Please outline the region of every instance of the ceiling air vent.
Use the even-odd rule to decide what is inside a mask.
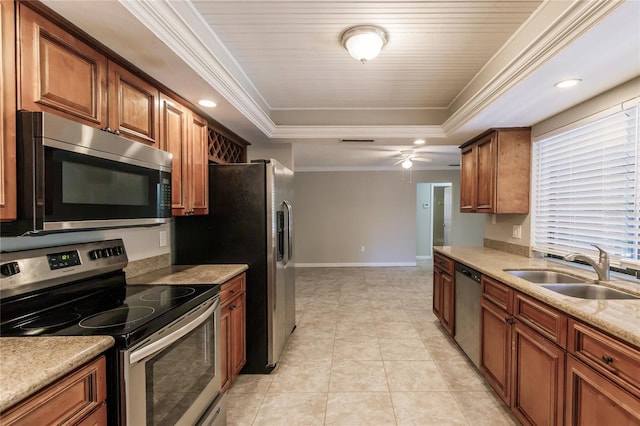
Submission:
[[[340,139],[340,142],[343,143],[372,143],[376,140],[372,139]]]

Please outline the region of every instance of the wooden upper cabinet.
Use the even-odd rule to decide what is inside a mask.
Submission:
[[[160,93],[160,139],[161,141],[160,148],[173,154],[172,165],[172,215],[188,215],[187,209],[189,205],[188,174],[184,164],[189,164],[188,149],[188,134],[187,130],[188,120],[188,110],[174,100]]]
[[[475,212],[495,212],[495,206],[496,170],[495,152],[496,146],[494,133],[480,140],[475,144],[477,168],[476,182]]]
[[[460,210],[463,212],[473,212],[475,202],[472,198],[476,192],[477,179],[476,178],[476,162],[475,158],[476,152],[473,145],[469,145],[461,149],[461,173]]]
[[[208,214],[208,126],[206,121],[173,99],[161,93],[160,98],[160,148],[173,154],[172,167],[172,214],[176,216],[199,215]]]
[[[110,60],[108,64],[108,104],[109,115],[108,126],[112,132],[118,131],[122,136],[153,146],[157,146],[159,130],[159,90],[151,84],[128,71]]]
[[[0,47],[1,54],[0,65],[0,196],[0,220],[15,220],[17,207],[16,192],[16,95],[15,63],[16,58],[15,45],[15,3],[11,0],[0,0],[0,30],[1,34]]]
[[[191,178],[192,202],[193,214],[208,214],[208,189],[209,185],[208,178],[208,122],[190,111],[190,131],[189,138],[192,151],[191,160]]]
[[[33,111],[48,111],[97,128],[105,127],[107,122],[106,76],[107,68],[107,61],[106,57],[48,20],[38,14],[21,3],[19,7],[20,37],[21,41],[20,88],[18,99],[18,108]]]
[[[513,129],[492,129],[466,143],[461,146],[461,189],[460,212],[499,213],[529,213],[529,194],[531,163],[531,145],[530,128],[515,128]]]

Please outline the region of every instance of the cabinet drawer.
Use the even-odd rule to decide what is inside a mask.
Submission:
[[[483,297],[509,313],[513,313],[513,289],[505,284],[483,275],[481,279],[481,290]]]
[[[514,302],[514,317],[526,324],[556,344],[566,349],[567,325],[567,316],[556,310],[538,301],[520,293],[515,293]]]
[[[569,319],[568,349],[574,356],[632,392],[640,397],[640,351],[605,334],[575,320]]]
[[[449,258],[436,253],[434,253],[434,266],[437,266],[445,272],[452,276],[454,275],[454,261]]]
[[[103,405],[106,398],[106,368],[105,357],[103,356],[49,386],[20,404],[3,415],[0,424],[5,425],[35,425],[74,424]]]
[[[238,295],[245,291],[246,281],[246,277],[245,273],[243,273],[229,280],[222,285],[220,294],[221,304],[224,305]]]

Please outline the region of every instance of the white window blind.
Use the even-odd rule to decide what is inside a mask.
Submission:
[[[640,265],[640,172],[639,109],[637,105],[627,108],[575,129],[540,140],[534,144],[534,158],[533,189],[534,193],[533,240],[534,249],[541,252],[562,255],[571,252],[580,252],[593,257],[597,251],[590,244],[599,244],[611,255],[614,265]]]

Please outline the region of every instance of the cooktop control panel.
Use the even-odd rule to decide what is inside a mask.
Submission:
[[[129,263],[122,238],[103,241],[75,244],[50,248],[42,248],[0,253],[0,298],[10,297],[61,283],[122,269]]]

